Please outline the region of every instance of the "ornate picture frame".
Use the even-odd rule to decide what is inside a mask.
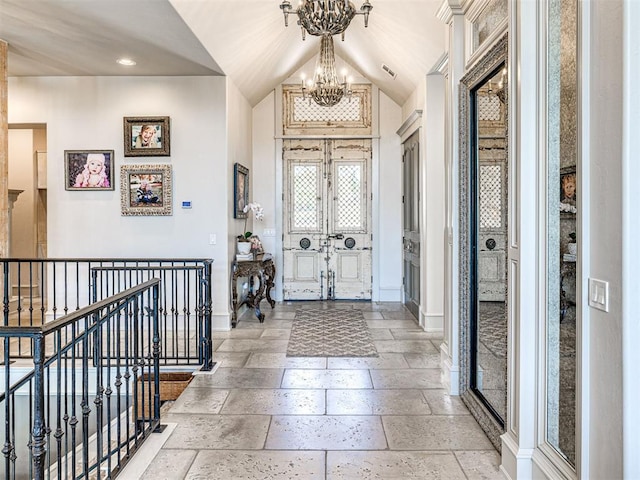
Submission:
[[[247,217],[247,213],[243,212],[244,207],[249,203],[249,169],[238,163],[234,163],[234,219],[244,219]]]
[[[135,157],[142,156],[146,157],[161,156],[170,156],[170,119],[167,115],[158,117],[123,117],[124,137],[124,157]]]
[[[64,150],[64,157],[65,179],[65,190],[73,190],[77,191],[86,190],[114,190],[114,150]]]
[[[121,212],[123,216],[172,216],[172,170],[170,165],[123,165],[120,170],[121,192]]]

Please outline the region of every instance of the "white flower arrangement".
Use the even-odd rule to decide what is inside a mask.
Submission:
[[[263,208],[259,203],[253,202],[249,202],[243,209],[244,213],[252,212],[256,220],[261,221],[264,219],[264,215]],[[239,236],[239,239],[249,240],[253,233],[251,231],[247,231],[246,226],[249,215],[248,214],[245,218],[244,230],[243,234]]]

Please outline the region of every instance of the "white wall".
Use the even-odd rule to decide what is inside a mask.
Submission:
[[[50,257],[188,257],[213,258],[213,314],[228,324],[228,279],[229,259],[227,246],[229,210],[228,199],[229,172],[227,166],[225,89],[226,79],[222,77],[15,77],[9,79],[9,123],[45,123],[47,127],[48,173],[48,240]],[[143,164],[170,164],[173,168],[173,216],[156,217],[121,216],[119,179],[120,165]],[[115,154],[115,191],[65,191],[64,186],[64,153],[65,149],[113,149]],[[123,116],[156,116],[165,115],[171,118],[171,157],[123,157]],[[191,200],[193,209],[180,209],[182,200]],[[217,245],[209,245],[209,233],[217,233]]]
[[[234,196],[233,187],[233,178],[234,164],[239,163],[249,169],[249,202],[254,202],[253,186],[261,180],[253,171],[252,158],[252,111],[251,107],[232,81],[228,79],[227,92],[227,115],[228,121],[227,125],[228,157],[227,174],[228,182],[228,207],[230,223],[229,230],[229,244],[230,260],[235,254],[235,238],[244,232],[245,219],[233,219]],[[248,215],[246,226],[248,231],[253,231],[253,216]]]
[[[14,258],[35,258],[35,212],[34,195],[35,191],[34,180],[34,163],[35,149],[32,129],[8,129],[8,162],[9,166],[8,189],[23,190],[13,207],[11,218],[10,256]]]
[[[265,251],[276,254],[276,236],[266,237],[263,229],[276,229],[281,214],[276,208],[276,199],[281,192],[277,191],[276,172],[277,158],[281,158],[281,153],[275,152],[275,91],[266,96],[253,110],[253,168],[254,182],[252,182],[252,194],[254,199],[263,206],[265,216],[262,222],[254,225],[253,231],[260,236]]]
[[[622,176],[622,134],[623,106],[622,87],[623,71],[622,44],[623,22],[621,1],[589,2],[591,9],[591,50],[585,53],[590,66],[591,97],[587,99],[590,112],[589,150],[585,159],[591,179],[585,201],[586,220],[590,226],[589,237],[590,250],[586,252],[590,266],[587,276],[609,282],[609,313],[585,307],[588,317],[587,329],[590,337],[590,389],[587,393],[590,399],[590,410],[584,413],[590,418],[590,453],[589,478],[624,478],[622,434],[627,427],[637,431],[637,425],[623,426],[622,344],[622,235],[623,230],[621,194]],[[637,326],[638,312],[634,312]]]
[[[403,216],[402,195],[402,163],[401,140],[396,132],[402,122],[401,108],[380,90],[378,119],[379,123],[379,152],[378,171],[374,171],[374,182],[378,174],[378,193],[377,198],[374,191],[374,202],[378,201],[378,216],[374,221],[374,225],[378,228],[374,232],[374,239],[379,238],[377,253],[374,249],[374,257],[378,255],[378,280],[379,290],[378,297],[374,296],[374,300],[398,302],[402,300],[402,282],[403,270],[402,247],[402,220]],[[376,168],[374,151],[374,169]]]

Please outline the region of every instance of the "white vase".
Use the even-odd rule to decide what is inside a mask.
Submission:
[[[246,254],[250,253],[251,249],[251,242],[246,242],[238,241],[237,243],[237,247],[238,253],[242,254]]]

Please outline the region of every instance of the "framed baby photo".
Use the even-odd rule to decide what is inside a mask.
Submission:
[[[168,116],[161,117],[124,117],[124,156],[129,157],[146,156],[144,157],[161,156],[170,156],[170,120]]]
[[[565,167],[560,170],[560,212],[562,217],[571,216],[569,217],[574,217],[577,211],[576,204],[577,186],[576,171],[575,167]]]
[[[114,190],[113,174],[114,168],[114,150],[64,150],[65,186],[65,190]]]
[[[123,165],[120,170],[121,190],[121,212],[123,216],[155,216],[163,215],[168,216],[172,215],[172,170],[170,165]]]
[[[249,187],[249,169],[238,163],[234,163],[234,219],[244,219],[248,216],[243,210],[248,203]]]

